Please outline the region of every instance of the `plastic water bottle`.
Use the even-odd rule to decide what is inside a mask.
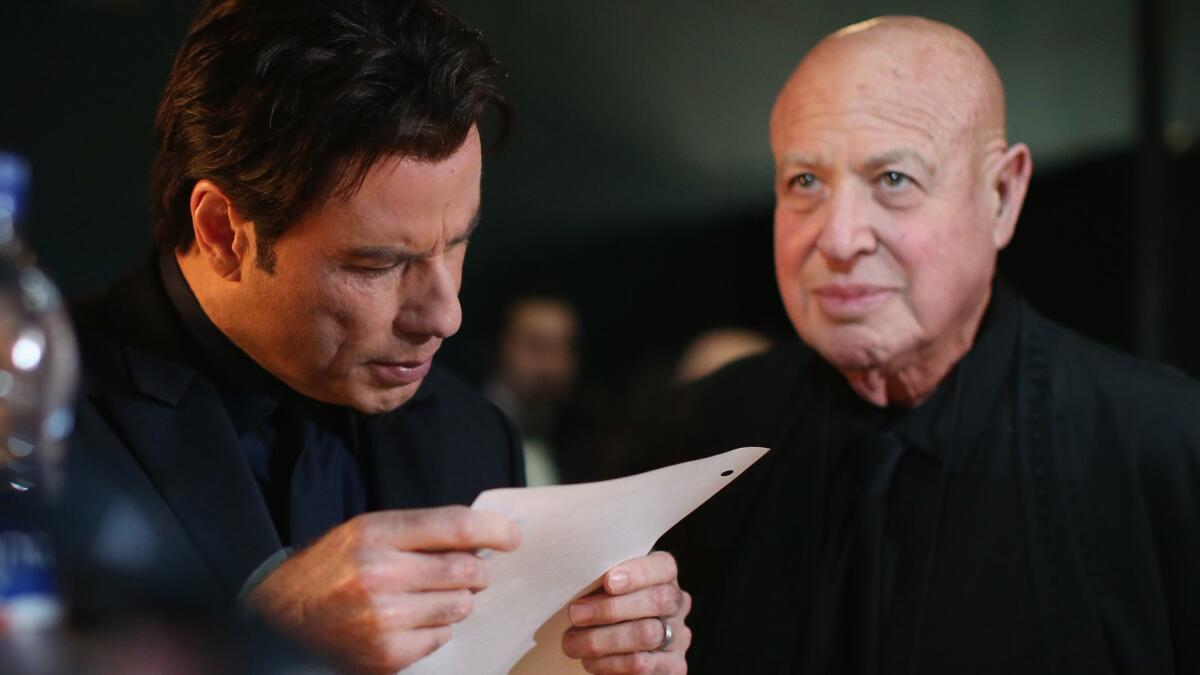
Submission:
[[[60,485],[61,455],[72,424],[72,406],[78,371],[76,342],[59,294],[53,283],[35,265],[31,253],[21,244],[18,227],[26,210],[30,174],[26,163],[14,155],[0,152],[0,635],[33,631],[56,625],[62,616],[48,503]]]

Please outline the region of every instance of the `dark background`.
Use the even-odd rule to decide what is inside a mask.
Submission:
[[[1200,2],[1180,0],[952,1],[906,2],[665,0],[588,3],[571,0],[446,0],[446,5],[486,33],[510,74],[504,89],[518,110],[517,134],[502,153],[485,161],[485,224],[473,241],[463,291],[465,327],[444,349],[441,361],[476,382],[484,377],[503,303],[521,291],[551,292],[573,298],[583,315],[585,376],[616,385],[650,365],[670,363],[686,340],[703,328],[736,323],[790,338],[774,285],[770,249],[773,179],[765,124],[775,92],[806,49],[825,33],[880,13],[916,13],[952,22],[977,38],[997,64],[1008,91],[1010,140],[1028,142],[1036,159],[1033,186],[1013,244],[1002,256],[1002,270],[1037,307],[1080,331],[1127,350],[1159,358],[1200,376],[1200,275],[1193,270],[1200,245],[1195,189],[1200,183]],[[0,0],[0,145],[32,160],[35,189],[27,237],[68,296],[100,288],[150,248],[146,178],[153,149],[151,130],[155,105],[175,49],[198,2],[155,0]]]

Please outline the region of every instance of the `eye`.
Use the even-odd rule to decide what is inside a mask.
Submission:
[[[817,183],[818,179],[812,172],[805,172],[796,175],[789,179],[789,187],[802,190],[811,190]]]
[[[889,171],[882,174],[878,179],[885,187],[894,188],[904,187],[912,182],[911,178],[905,174],[897,171]]]
[[[356,266],[352,265],[347,267],[350,272],[361,277],[370,278],[380,277],[397,270],[400,266],[398,265],[374,266]]]

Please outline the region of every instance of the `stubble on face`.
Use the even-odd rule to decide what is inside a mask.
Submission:
[[[221,329],[254,360],[294,390],[318,401],[349,406],[366,413],[383,413],[401,406],[415,394],[441,342],[459,329],[461,317],[458,294],[467,240],[478,221],[481,171],[481,146],[474,128],[463,145],[445,160],[427,161],[401,157],[386,158],[370,169],[360,189],[344,200],[331,199],[300,220],[275,243],[276,263],[270,274],[247,259],[245,277]]]

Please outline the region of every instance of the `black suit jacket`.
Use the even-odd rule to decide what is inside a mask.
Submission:
[[[83,603],[105,580],[99,569],[198,595],[230,600],[255,568],[282,546],[216,387],[200,366],[199,353],[167,295],[154,260],[140,266],[98,296],[73,307],[83,363],[82,394],[68,458],[68,478],[63,505],[71,556],[84,571],[73,592]],[[364,450],[370,509],[397,509],[471,503],[482,490],[523,485],[524,472],[521,446],[514,428],[497,408],[454,377],[435,366],[412,400],[393,412],[369,418],[359,443]]]
[[[1179,373],[1105,348],[1046,319],[1019,300],[1020,319],[1015,380],[1014,456],[1017,463],[1039,632],[1051,672],[1087,675],[1200,673],[1200,480],[1200,385]],[[795,547],[811,500],[803,476],[791,486],[792,502],[766,504],[762,497],[772,491],[782,453],[810,450],[786,443],[803,410],[814,405],[814,369],[825,367],[819,356],[798,342],[736,364],[681,392],[657,443],[674,449],[666,461],[679,461],[746,445],[760,445],[776,449],[672,530],[660,545],[678,556],[681,583],[695,598],[691,619],[695,637],[689,660],[691,673],[794,672],[789,670],[746,668],[771,650],[792,650],[798,637],[786,619],[809,609],[793,605],[790,587],[803,582],[778,564],[787,547]],[[737,592],[743,586],[774,587],[778,592],[751,595]],[[979,571],[979,583],[988,583],[985,571]],[[742,583],[747,576],[767,582]]]

